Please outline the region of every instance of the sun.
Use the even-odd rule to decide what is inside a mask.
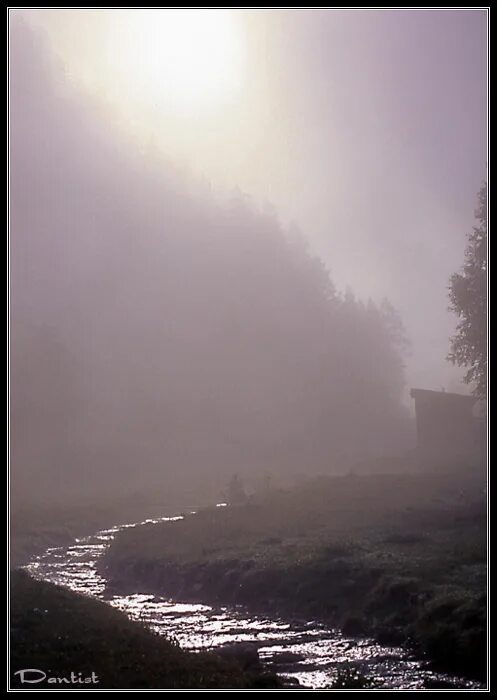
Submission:
[[[138,92],[143,96],[174,108],[195,107],[218,104],[239,88],[241,78],[242,44],[238,22],[235,13],[220,9],[157,9],[153,10],[130,10],[123,15],[120,27],[114,37],[117,41],[115,57],[131,91]]]

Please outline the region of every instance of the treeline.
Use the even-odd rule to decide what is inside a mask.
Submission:
[[[80,94],[50,57],[39,37],[21,23],[11,27],[11,404],[12,474],[15,493],[75,493],[78,489],[119,488],[156,481],[158,477],[280,468],[332,471],[363,457],[396,451],[404,446],[410,426],[402,401],[404,340],[401,322],[387,301],[379,306],[337,292],[323,263],[311,255],[301,236],[283,229],[273,212],[258,209],[240,193],[222,202],[206,187],[150,151],[142,152],[120,133],[107,112],[92,99]]]

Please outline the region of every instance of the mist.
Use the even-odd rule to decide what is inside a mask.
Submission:
[[[405,337],[400,318],[387,300],[378,305],[338,292],[323,262],[311,254],[302,233],[282,226],[274,209],[259,207],[239,191],[226,198],[216,196],[206,184],[152,149],[142,150],[118,131],[96,103],[69,81],[42,38],[20,20],[11,27],[11,191],[12,479],[14,498],[56,500],[94,492],[111,494],[188,479],[280,471],[303,473],[343,471],[362,459],[395,453],[412,443],[412,426],[403,401]]]
[[[160,149],[209,181],[217,191],[229,192],[237,186],[259,203],[272,202],[284,224],[295,222],[304,232],[311,251],[325,262],[339,291],[344,292],[349,285],[364,302],[370,298],[379,304],[385,295],[400,312],[410,341],[410,353],[405,362],[408,385],[465,392],[461,371],[446,362],[448,336],[455,330],[455,317],[447,310],[447,279],[462,261],[466,236],[472,225],[475,195],[485,177],[486,161],[487,48],[486,19],[484,10],[403,10],[371,11],[352,8],[348,10],[279,11],[231,10],[220,19],[229,20],[239,50],[225,62],[237,68],[237,83],[221,99],[185,105],[185,92],[170,96],[160,79],[149,86],[143,33],[121,29],[127,13],[90,11],[25,12],[25,17],[38,31],[42,31],[70,77],[105,104],[109,115],[142,143]],[[163,28],[166,16],[158,13],[150,24]],[[208,57],[199,50],[198,75]],[[185,40],[186,56],[192,54]]]
[[[249,10],[225,8],[9,9],[9,506],[10,680],[13,689],[204,690],[485,690],[488,686],[488,176],[486,170],[486,10]]]

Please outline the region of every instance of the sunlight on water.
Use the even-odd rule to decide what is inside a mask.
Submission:
[[[329,687],[342,669],[353,668],[374,681],[374,687],[413,689],[424,687],[425,679],[435,680],[440,679],[455,683],[459,687],[478,687],[460,679],[435,674],[424,668],[422,662],[413,658],[402,648],[383,646],[371,640],[353,639],[312,621],[299,623],[250,615],[238,608],[218,607],[174,601],[148,594],[106,595],[106,581],[97,570],[97,562],[120,530],[144,524],[179,521],[184,515],[145,520],[141,523],[131,523],[103,530],[90,537],[78,538],[68,547],[51,547],[25,567],[33,577],[49,581],[69,588],[74,591],[102,599],[126,613],[131,619],[140,621],[159,634],[175,640],[183,647],[194,651],[214,649],[239,643],[243,643],[257,652],[261,661],[270,669],[285,677],[297,679],[303,687],[317,689]],[[218,503],[217,507],[226,507],[226,503]]]

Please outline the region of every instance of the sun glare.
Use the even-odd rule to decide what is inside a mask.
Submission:
[[[233,13],[223,10],[169,9],[128,11],[125,15],[121,30],[117,38],[119,45],[116,56],[121,68],[126,71],[126,80],[131,91],[144,93],[156,102],[162,102],[173,108],[217,104],[239,88],[241,74],[242,44],[238,24]]]

